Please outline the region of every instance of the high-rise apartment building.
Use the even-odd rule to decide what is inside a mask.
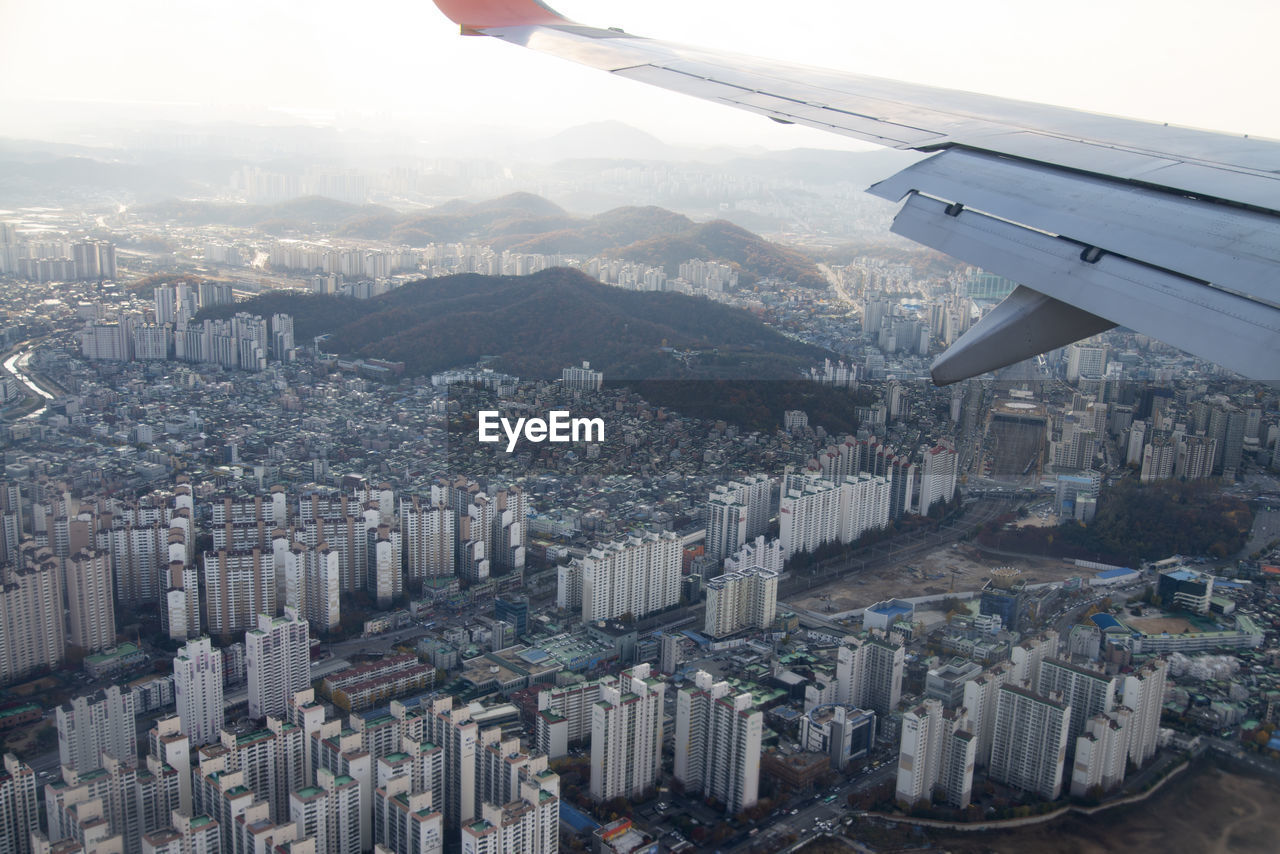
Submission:
[[[468,706],[455,706],[454,697],[448,696],[433,700],[430,712],[424,719],[426,738],[434,744],[444,748],[445,786],[444,803],[439,805],[447,828],[459,828],[477,816],[476,791],[476,755],[478,739],[478,725],[472,720]]]
[[[975,757],[976,766],[984,768],[989,764],[992,740],[994,732],[999,688],[1009,681],[1012,668],[1007,662],[1000,662],[974,679],[965,682],[963,703],[969,717],[971,728],[976,740]]]
[[[340,626],[340,579],[338,554],[324,543],[314,549],[301,543],[288,544],[287,539],[281,538],[272,542],[280,545],[279,552],[283,557],[285,608],[292,608],[319,632],[331,632]]]
[[[417,496],[401,497],[400,510],[401,527],[406,555],[408,577],[429,583],[437,579],[452,577],[455,568],[454,558],[456,515],[448,506],[441,503],[432,503]]]
[[[712,578],[706,585],[706,604],[705,631],[714,638],[725,637],[748,628],[768,629],[772,624],[776,613],[778,573],[758,567],[750,567]]]
[[[269,715],[280,717],[286,713],[288,700],[295,692],[304,690],[310,685],[310,640],[307,623],[294,608],[286,608],[284,617],[272,617],[266,614],[258,614],[257,628],[247,632],[245,638],[249,715],[253,718],[261,718]]]
[[[554,792],[541,788],[534,782],[526,781],[521,784],[521,798],[504,805],[484,803],[479,817],[462,828],[461,839],[461,854],[555,854],[558,848],[559,797]]]
[[[171,817],[171,826],[144,834],[141,840],[141,854],[221,854],[221,831],[217,822],[207,815],[189,816],[178,810],[173,810]]]
[[[659,533],[647,533],[593,548],[582,560],[582,618],[584,622],[614,619],[627,614],[637,618],[679,604],[683,551],[680,538],[670,531]]]
[[[191,743],[189,738],[181,732],[181,721],[179,717],[160,718],[148,733],[148,755],[173,768],[178,772],[179,796],[179,807],[185,815],[192,815],[192,780]]]
[[[567,389],[586,391],[599,391],[603,384],[603,372],[591,369],[589,361],[583,361],[581,367],[567,367],[562,370],[562,385]]]
[[[37,801],[37,778],[31,768],[19,760],[11,752],[3,756],[3,767],[0,771],[0,849],[8,854],[32,854],[31,835],[39,828],[39,809]]]
[[[706,554],[714,561],[718,562],[738,551],[744,544],[765,533],[768,527],[774,484],[773,480],[764,474],[757,474],[717,486],[710,495],[706,509]]]
[[[1118,679],[1100,671],[1080,666],[1057,658],[1046,658],[1041,664],[1036,692],[1044,696],[1060,694],[1071,709],[1069,744],[1084,731],[1086,721],[1093,716],[1110,712],[1116,707],[1115,698]]]
[[[738,551],[746,543],[747,507],[739,502],[731,495],[712,493],[705,509],[705,555],[717,566],[725,557]]]
[[[1114,712],[1092,716],[1086,723],[1084,731],[1075,741],[1071,769],[1070,792],[1073,797],[1084,797],[1110,791],[1124,780],[1131,731],[1132,712],[1124,707],[1119,707]]]
[[[791,475],[784,480],[779,510],[780,530],[780,542],[784,559],[789,559],[797,553],[812,552],[825,543],[835,541],[839,535],[840,509],[840,491],[834,482],[814,476]]]
[[[385,846],[382,850],[406,854],[443,854],[443,814],[432,807],[431,791],[413,791],[409,775],[398,775],[389,778],[374,790],[374,841],[377,846]]]
[[[87,654],[115,646],[116,628],[110,554],[105,551],[82,549],[65,559],[68,611],[68,642]]]
[[[1067,357],[1066,380],[1070,383],[1077,383],[1081,377],[1101,377],[1106,367],[1107,355],[1107,348],[1103,346],[1091,346],[1078,343],[1067,346]]]
[[[112,835],[122,836],[124,852],[141,851],[141,836],[168,826],[173,810],[178,809],[178,775],[176,770],[153,759],[143,768],[105,756],[101,767],[85,773],[64,771],[62,780],[46,785],[45,807],[48,837],[51,842],[84,838],[85,831],[105,820]],[[94,814],[83,813],[77,808],[91,801],[101,802],[102,812]]]
[[[317,852],[332,854],[360,854],[364,849],[362,845],[363,824],[361,810],[361,793],[359,783],[351,776],[322,769],[318,772],[316,785],[302,788],[290,794],[290,820],[298,825],[301,834],[315,839]]]
[[[62,662],[65,652],[62,579],[60,562],[47,547],[37,547],[29,541],[23,546],[20,565],[0,568],[0,626],[5,627],[0,633],[0,684],[6,684],[40,668],[55,668]]]
[[[554,759],[567,754],[570,745],[580,743],[590,738],[592,726],[592,709],[600,698],[600,688],[602,680],[590,680],[562,686],[546,687],[540,691],[537,698],[538,716],[536,723],[536,744],[539,751]]]
[[[1133,672],[1125,675],[1122,682],[1123,704],[1133,712],[1130,728],[1128,759],[1137,767],[1142,768],[1154,754],[1157,747],[1161,712],[1164,701],[1164,692],[1168,663],[1163,659],[1155,659],[1145,663]]]
[[[921,476],[919,507],[921,515],[927,515],[931,507],[936,503],[950,501],[955,491],[957,475],[958,456],[953,446],[946,443],[937,445],[924,453]]]
[[[763,715],[747,692],[733,695],[727,682],[715,682],[709,673],[700,670],[694,677],[694,686],[680,689],[677,699],[674,776],[690,791],[714,798],[723,803],[728,814],[735,814],[757,803],[758,795]]]
[[[780,527],[780,544],[784,560],[800,552],[810,552],[829,542],[852,542],[868,532],[888,526],[890,518],[891,486],[884,476],[863,473],[844,476],[839,482],[828,480],[812,472],[788,475],[784,479],[779,511]]]
[[[223,684],[223,657],[220,650],[214,649],[208,636],[187,641],[174,659],[174,678],[175,698],[181,732],[189,738],[191,745],[197,747],[216,742],[224,723]]]
[[[594,801],[603,802],[617,797],[634,798],[656,789],[661,769],[661,754],[663,739],[664,681],[650,676],[650,665],[645,663],[623,671],[618,678],[601,681],[598,700],[591,709],[591,767],[590,790]]]
[[[276,580],[272,551],[256,548],[245,550],[206,552],[204,558],[205,622],[209,634],[225,638],[242,633],[251,629],[258,614],[275,614],[277,610],[276,597]]]
[[[1071,720],[1071,707],[1058,698],[1045,697],[1030,690],[1005,684],[999,688],[993,742],[988,774],[994,780],[1021,790],[1032,792],[1047,800],[1056,800],[1060,794]]]
[[[879,637],[873,636],[867,638],[847,637],[837,652],[837,676],[835,702],[871,710],[882,717],[894,712],[901,698],[902,682],[905,665],[905,649],[900,645]]]
[[[58,736],[60,765],[81,772],[86,772],[102,767],[102,753],[123,762],[136,763],[138,756],[134,699],[132,691],[123,691],[117,686],[110,686],[93,694],[79,697],[59,706],[55,711]]]
[[[919,706],[905,713],[902,720],[896,791],[897,800],[911,806],[930,803],[936,795],[952,806],[962,809],[968,807],[971,797],[976,743],[963,709],[947,711],[937,699],[927,699]]]

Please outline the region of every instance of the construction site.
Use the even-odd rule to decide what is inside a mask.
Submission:
[[[842,613],[893,598],[909,598],[960,592],[979,592],[991,576],[992,568],[1009,565],[1028,585],[1063,581],[1071,577],[1088,576],[1093,574],[1061,559],[1010,558],[990,556],[968,544],[955,544],[935,550],[904,564],[856,572],[788,601],[792,606],[820,613]]]

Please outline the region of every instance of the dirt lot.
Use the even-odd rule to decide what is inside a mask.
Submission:
[[[1135,629],[1148,634],[1154,634],[1162,632],[1167,632],[1171,634],[1180,634],[1188,630],[1195,631],[1195,627],[1186,619],[1179,617],[1165,617],[1133,618],[1125,618],[1125,623]]]
[[[953,854],[1023,854],[1103,854],[1108,851],[1129,854],[1249,854],[1276,850],[1276,841],[1280,836],[1280,790],[1273,781],[1243,776],[1207,764],[1183,773],[1145,802],[1088,816],[1075,815],[1037,827],[988,834],[956,835],[937,840]]]
[[[951,592],[952,573],[954,569],[954,591],[959,592],[980,590],[986,581],[992,568],[1006,565],[1018,568],[1029,583],[1060,581],[1073,576],[1091,576],[1092,572],[1057,559],[984,558],[970,546],[940,548],[909,564],[888,567],[854,574],[790,600],[791,605],[817,612],[837,613],[865,607],[879,601],[895,597],[906,598]],[[820,598],[824,593],[830,596],[830,601]]]

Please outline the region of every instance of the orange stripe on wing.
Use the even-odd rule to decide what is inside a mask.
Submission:
[[[570,22],[538,0],[434,0],[439,9],[465,31],[497,27],[565,24]]]

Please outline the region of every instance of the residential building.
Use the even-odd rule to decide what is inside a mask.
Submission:
[[[181,732],[189,738],[191,745],[197,747],[216,742],[224,723],[223,680],[223,657],[220,650],[214,649],[208,636],[187,641],[174,658],[174,677],[175,699]]]
[[[297,610],[286,607],[283,618],[260,613],[257,618],[257,628],[247,632],[245,638],[248,685],[249,717],[283,716],[287,711],[288,698],[296,692],[304,690],[310,685],[310,640],[307,621],[301,619]]]
[[[68,609],[68,642],[86,654],[116,646],[116,628],[110,554],[106,551],[91,550],[86,548],[71,555],[65,560],[65,574]]]
[[[758,802],[758,794],[763,716],[748,693],[733,695],[727,681],[715,682],[709,673],[700,670],[694,677],[694,686],[680,689],[677,697],[674,777],[684,785],[686,791],[712,798],[724,805],[727,814],[736,814]]]
[[[0,624],[6,628],[0,635],[0,684],[7,684],[41,668],[55,669],[64,660],[66,635],[64,630],[61,565],[51,550],[28,541],[23,547],[20,566],[0,567]]]
[[[124,691],[118,686],[110,686],[93,694],[79,697],[57,707],[55,711],[58,736],[60,765],[81,772],[86,772],[102,767],[102,754],[127,763],[136,763],[138,757],[134,698],[132,692]]]
[[[656,789],[661,771],[665,682],[650,675],[650,665],[645,663],[623,671],[618,678],[603,680],[599,689],[600,698],[591,709],[591,770],[590,787],[592,798],[599,803],[619,797],[636,798]]]
[[[1012,685],[1002,685],[998,692],[996,719],[988,774],[991,779],[1021,790],[1034,793],[1046,800],[1056,800],[1060,795],[1071,720],[1071,707],[1059,698],[1042,696],[1030,690]]]
[[[706,604],[705,631],[712,637],[721,638],[749,628],[766,629],[772,626],[776,612],[778,573],[758,567],[750,567],[721,575],[708,581],[706,588]]]
[[[615,619],[627,615],[637,618],[678,605],[680,600],[679,586],[682,568],[682,548],[680,538],[668,531],[660,534],[648,533],[597,546],[582,559],[582,618],[584,622]]]
[[[900,645],[876,636],[863,638],[847,637],[837,652],[837,674],[835,703],[869,709],[882,717],[894,712],[900,700],[905,662],[905,649]]]

